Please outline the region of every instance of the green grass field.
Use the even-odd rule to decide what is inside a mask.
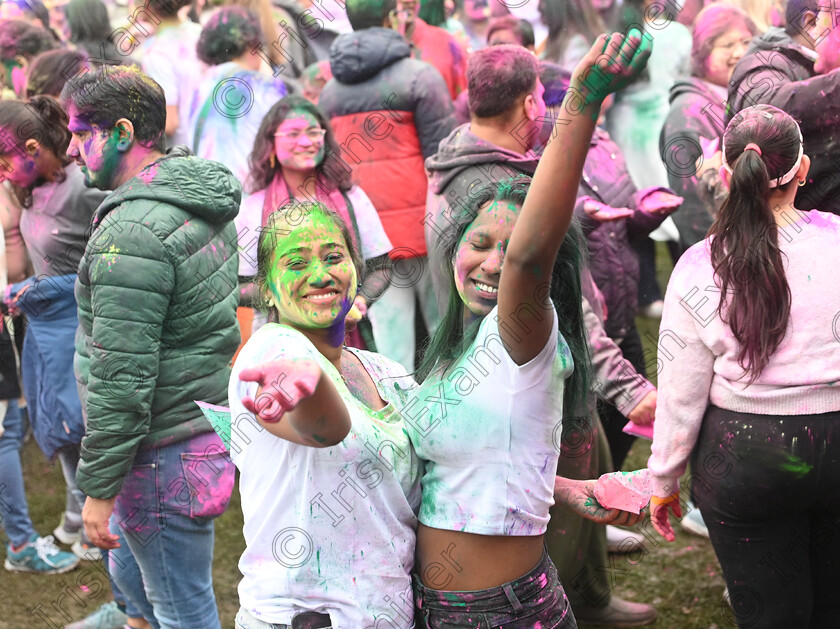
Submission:
[[[685,534],[678,529],[676,542],[669,544],[660,539],[646,544],[644,551],[625,556],[614,556],[609,571],[615,594],[627,599],[654,604],[659,611],[659,618],[653,627],[665,629],[721,629],[735,626],[730,610],[722,600],[724,584],[718,563],[708,540]],[[84,562],[78,570],[64,575],[36,576],[0,571],[0,629],[53,629],[83,617],[111,597],[100,565]],[[244,547],[238,492],[235,490],[230,509],[217,520],[214,566],[214,586],[224,629],[232,629],[238,602],[236,589],[240,576],[236,563]],[[58,524],[64,503],[64,482],[58,465],[50,466],[32,441],[23,450],[26,484],[31,517],[39,533],[46,536]],[[638,440],[623,468],[627,470],[645,467],[650,451],[649,442]],[[639,319],[642,339],[657,337],[656,322]],[[669,266],[662,264],[660,280],[666,282]],[[667,254],[660,250],[657,258],[667,260]]]

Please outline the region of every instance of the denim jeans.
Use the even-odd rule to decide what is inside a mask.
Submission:
[[[110,560],[114,578],[125,596],[137,607],[154,629],[220,629],[220,624],[212,583],[212,564],[214,541],[214,518],[222,514],[229,503],[234,481],[234,467],[217,434],[210,432],[163,447],[139,451],[115,504],[114,517],[122,531],[124,546],[113,553]],[[125,555],[127,549],[132,557]]]
[[[576,629],[577,625],[572,610],[560,581],[555,567],[545,552],[540,563],[527,574],[506,584],[483,590],[464,592],[449,592],[434,590],[423,586],[415,574],[414,579],[414,590],[416,607],[415,620],[418,629],[532,629],[536,626],[546,629]]]
[[[30,518],[26,499],[20,455],[20,450],[24,433],[22,416],[16,399],[10,399],[4,418],[0,418],[4,431],[0,439],[0,518],[12,545],[18,547],[27,542],[35,531]]]

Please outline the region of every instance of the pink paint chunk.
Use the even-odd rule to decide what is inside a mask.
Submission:
[[[594,491],[597,500],[606,510],[615,508],[634,513],[639,513],[649,502],[652,491],[649,469],[645,468],[631,472],[619,472],[604,474],[598,479]]]

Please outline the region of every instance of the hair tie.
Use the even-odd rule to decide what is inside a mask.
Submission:
[[[760,148],[757,144],[753,143],[748,143],[744,148],[744,153],[748,150],[755,150],[761,157],[762,153]]]

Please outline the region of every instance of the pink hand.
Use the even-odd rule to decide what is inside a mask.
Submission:
[[[245,408],[263,421],[270,423],[279,422],[285,412],[293,410],[301,401],[311,396],[315,390],[322,373],[321,369],[317,363],[308,359],[285,359],[270,362],[251,368],[242,370],[239,375],[240,380],[257,382],[260,386],[256,400],[246,396],[242,401]]]

